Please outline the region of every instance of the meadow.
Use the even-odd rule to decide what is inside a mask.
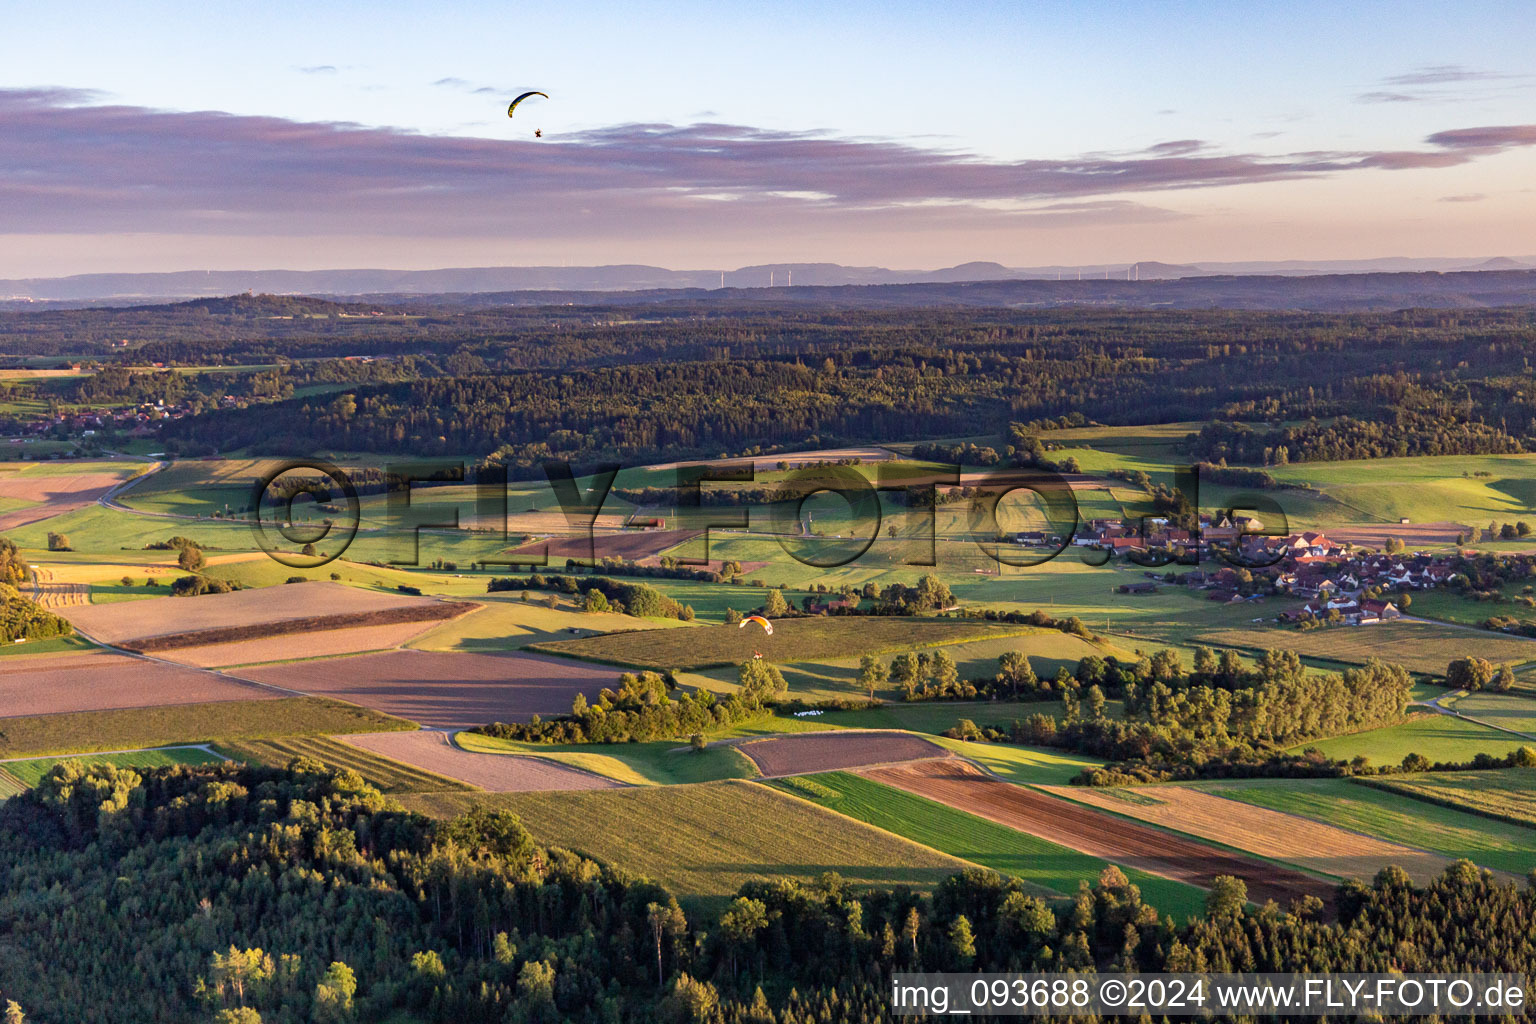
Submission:
[[[533,644],[531,650],[616,664],[658,669],[693,669],[740,664],[760,652],[767,661],[784,662],[838,658],[939,646],[1026,632],[1028,627],[958,620],[857,616],[816,617],[778,620],[770,637],[756,624],[694,627],[686,630],[650,630]]]
[[[1292,751],[1315,748],[1334,760],[1349,760],[1357,756],[1365,756],[1372,765],[1397,765],[1409,754],[1421,754],[1432,762],[1467,762],[1481,752],[1501,757],[1514,749],[1529,742],[1517,736],[1448,715],[1429,714],[1413,717],[1398,725],[1299,744]]]
[[[1479,865],[1524,877],[1536,862],[1536,830],[1405,797],[1344,779],[1317,780],[1253,780],[1199,784],[1198,788],[1227,798],[1317,819],[1344,828],[1455,858],[1467,857]]]
[[[1292,650],[1305,657],[1359,664],[1374,656],[1417,673],[1443,675],[1449,662],[1473,654],[1496,663],[1507,662],[1518,665],[1536,659],[1536,642],[1495,633],[1475,632],[1457,626],[1412,622],[1393,622],[1361,627],[1339,626],[1306,631],[1270,628],[1232,628],[1198,633],[1195,642],[1256,652],[1269,648]]]
[[[785,792],[921,844],[1023,880],[1037,893],[1055,897],[1074,895],[1080,882],[1094,883],[1109,864],[1103,860],[950,807],[847,772],[832,772],[771,783]],[[1203,905],[1204,893],[1196,887],[1134,869],[1122,868],[1129,880],[1141,887],[1143,898],[1163,912],[1182,919],[1197,913]]]
[[[469,732],[455,734],[455,742],[466,750],[483,753],[532,755],[588,771],[633,786],[676,785],[756,777],[758,773],[754,765],[733,745],[712,746],[701,752],[695,752],[678,740],[620,744],[551,745],[516,742]]]
[[[1360,780],[1374,788],[1536,829],[1536,768],[1511,768],[1501,770],[1414,774]]]
[[[213,763],[222,759],[218,755],[200,747],[166,747],[161,748],[77,756],[31,758],[0,762],[0,769],[23,788],[35,787],[53,766],[74,759],[86,765],[109,764],[119,767],[142,768]],[[0,788],[0,796],[14,795]],[[0,777],[0,787],[4,787],[6,779]]]
[[[408,794],[401,799],[408,808],[439,816],[456,815],[477,804],[514,811],[540,844],[576,850],[664,885],[688,907],[717,913],[748,880],[786,877],[809,883],[832,871],[856,887],[909,887],[926,890],[969,866],[966,862],[762,786],[741,781],[688,786],[640,787],[596,791],[507,794]]]
[[[1503,693],[1481,691],[1446,699],[1441,702],[1460,714],[1494,726],[1524,734],[1536,745],[1536,698],[1517,692]]]

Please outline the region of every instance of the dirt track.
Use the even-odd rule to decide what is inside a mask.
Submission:
[[[619,783],[594,774],[537,757],[470,752],[453,745],[447,733],[434,731],[355,734],[337,737],[345,742],[387,757],[494,792],[566,791],[617,788]]]
[[[1300,895],[1314,895],[1332,905],[1334,885],[1286,868],[1221,851],[1186,838],[1116,817],[989,776],[967,761],[953,759],[865,770],[862,775],[1082,852],[1206,888],[1217,875],[1233,875],[1247,884],[1249,899],[1259,904],[1273,898],[1283,906]]]
[[[785,736],[753,741],[741,745],[739,749],[755,762],[765,777],[769,777],[837,770],[931,758],[947,758],[953,756],[942,747],[910,734],[886,730],[882,731],[836,731]]]

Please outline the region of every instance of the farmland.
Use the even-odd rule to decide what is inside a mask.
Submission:
[[[1194,637],[1196,642],[1252,650],[1271,648],[1293,650],[1306,657],[1338,662],[1361,663],[1374,656],[1417,673],[1444,674],[1448,662],[1473,654],[1497,664],[1503,662],[1519,664],[1536,659],[1536,642],[1488,632],[1476,632],[1450,625],[1410,622],[1395,622],[1363,627],[1338,627],[1307,631],[1271,629],[1228,629],[1203,632]]]
[[[1441,705],[1450,707],[1457,713],[1491,725],[1521,733],[1536,740],[1536,698],[1518,693],[1500,693],[1483,691],[1443,700]]]
[[[348,700],[434,728],[458,728],[567,713],[577,692],[591,699],[603,688],[617,684],[618,670],[575,661],[520,653],[484,654],[433,652],[406,649],[341,658],[271,664],[233,670],[239,677],[288,690]]]
[[[1246,882],[1250,898],[1259,902],[1272,898],[1283,903],[1308,894],[1331,900],[1332,887],[1300,872],[1231,854],[1170,833],[1127,821],[991,777],[963,761],[954,759],[867,770],[864,775],[879,782],[980,815],[996,822],[1080,851],[1206,888],[1217,875],[1233,875]]]
[[[1354,833],[1308,819],[1226,799],[1214,794],[1183,786],[1153,786],[1128,790],[1064,787],[1050,790],[1058,796],[1244,851],[1327,875],[1367,882],[1386,865],[1401,866],[1421,885],[1440,875],[1450,863],[1449,858]]]
[[[783,791],[923,845],[1018,878],[1042,894],[1057,897],[1074,895],[1080,882],[1095,883],[1109,862],[926,798],[847,772],[835,772],[778,781],[772,784]],[[1129,880],[1141,888],[1143,899],[1163,912],[1182,918],[1198,912],[1205,894],[1196,887],[1132,868],[1122,868]]]
[[[773,635],[767,636],[755,625],[696,626],[686,630],[644,631],[537,644],[532,649],[592,660],[659,669],[695,669],[741,663],[759,651],[766,660],[777,662],[815,661],[951,644],[1022,633],[1027,627],[935,619],[847,616],[782,619],[775,624]]]
[[[742,744],[742,750],[766,776],[810,773],[929,758],[949,756],[946,750],[929,741],[907,733],[841,731],[812,733],[756,740]]]
[[[279,693],[227,677],[100,650],[75,653],[17,656],[0,660],[0,729],[5,718],[129,708],[225,701],[253,701],[278,697]]]
[[[581,635],[629,630],[675,627],[688,628],[676,619],[650,619],[610,613],[586,613],[567,601],[552,609],[542,603],[546,595],[538,594],[538,600],[525,602],[503,593],[475,597],[482,607],[461,618],[438,625],[409,642],[409,646],[423,650],[480,653],[521,650],[532,644],[570,638],[572,634]]]
[[[435,731],[356,734],[346,737],[345,743],[388,759],[404,762],[478,788],[494,792],[605,789],[617,785],[610,779],[542,758],[470,751],[456,746],[448,733]],[[438,789],[464,788],[460,786],[445,786]]]
[[[0,762],[0,768],[27,787],[35,786],[52,767],[67,760],[77,760],[85,764],[110,764],[118,767],[141,768],[212,763],[221,759],[218,755],[200,747],[182,746],[77,756],[42,757]]]
[[[412,723],[342,702],[306,697],[279,698],[23,716],[0,719],[0,757],[10,758],[53,753],[106,751],[249,738],[412,729]]]
[[[474,788],[459,780],[420,769],[333,737],[317,735],[261,739],[224,740],[213,748],[230,759],[282,768],[297,758],[309,758],[322,762],[328,767],[356,771],[365,781],[388,794],[466,790]],[[416,732],[399,732],[386,735],[415,736]],[[387,734],[368,733],[361,735],[376,736]]]
[[[1536,768],[1510,768],[1500,770],[1414,774],[1372,778],[1365,784],[1394,793],[1536,828]]]
[[[1373,765],[1397,765],[1410,753],[1421,754],[1432,762],[1466,762],[1481,752],[1501,756],[1529,741],[1504,732],[1446,715],[1417,715],[1398,725],[1301,744],[1292,749],[1316,748],[1331,759],[1348,760],[1358,756],[1366,757]]]
[[[749,879],[785,877],[811,882],[830,870],[854,886],[909,886],[925,890],[967,866],[965,862],[756,784],[723,782],[680,787],[641,787],[602,791],[518,794],[440,794],[407,796],[402,801],[410,808],[439,815],[456,814],[477,803],[513,810],[539,842],[577,850],[657,881],[693,907],[718,910]]]
[[[490,754],[517,755],[540,758],[602,776],[631,786],[674,785],[751,778],[759,775],[756,767],[735,744],[715,743],[699,753],[673,740],[605,745],[559,745],[523,743],[462,731],[455,736],[455,742],[466,750]]]
[[[1299,815],[1408,846],[1434,851],[1452,858],[1467,858],[1482,866],[1523,877],[1536,862],[1536,830],[1413,799],[1341,778],[1321,780],[1258,780],[1202,784],[1198,787],[1227,798]]]

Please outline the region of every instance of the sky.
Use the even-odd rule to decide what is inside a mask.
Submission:
[[[115,271],[644,263],[682,269],[799,261],[930,269],[978,259],[1014,266],[1162,261],[1536,256],[1536,5],[1521,3],[1017,3],[452,3],[115,3],[84,1],[8,9],[0,50],[0,278]],[[528,88],[549,92],[506,118],[507,99]]]

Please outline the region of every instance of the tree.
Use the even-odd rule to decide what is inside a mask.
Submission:
[[[764,603],[764,614],[770,618],[780,617],[788,613],[789,607],[782,591],[777,588],[770,588]]]
[[[329,966],[325,974],[316,987],[315,996],[316,1011],[315,1015],[316,1021],[344,1021],[351,1018],[353,1010],[353,1000],[357,986],[355,975],[349,966],[339,961],[334,961]]]
[[[301,555],[308,557],[315,557],[318,551],[312,542],[306,542],[301,549]]]
[[[1099,722],[1104,720],[1106,716],[1106,700],[1104,692],[1099,685],[1095,684],[1087,688],[1086,695],[1089,721]]]
[[[591,614],[606,613],[609,609],[609,603],[605,595],[598,589],[594,587],[586,591],[584,606],[584,610]]]
[[[941,694],[950,694],[955,693],[959,685],[959,676],[957,666],[952,656],[946,651],[941,650],[934,653],[930,666],[931,678]]]
[[[258,1011],[251,1007],[223,1008],[213,1018],[214,1024],[262,1024],[262,1020]],[[13,1024],[8,1015],[5,1024]],[[21,1018],[16,1019],[18,1024]]]
[[[752,701],[761,702],[787,690],[787,682],[777,667],[759,658],[755,658],[740,665],[738,671],[738,680],[743,696]]]
[[[48,549],[51,551],[68,551],[73,550],[68,535],[56,532],[49,532],[47,536]]]
[[[874,699],[876,688],[887,681],[889,674],[887,666],[881,659],[873,655],[865,655],[861,657],[860,666],[859,684],[861,688],[865,689],[870,699]]]
[[[1494,665],[1485,659],[1469,656],[1450,662],[1447,668],[1446,676],[1447,685],[1454,689],[1466,690],[1470,692],[1485,689],[1493,682],[1496,672]]]
[[[15,1000],[7,1000],[4,1015],[4,1024],[24,1024],[25,1016],[21,1006]]]
[[[188,572],[196,572],[204,567],[204,558],[201,549],[191,545],[180,547],[177,561],[180,568]]]
[[[1020,651],[1005,651],[999,658],[998,680],[1011,686],[1013,697],[1018,700],[1021,688],[1032,690],[1038,686],[1038,679],[1026,654]],[[1085,669],[1080,661],[1079,672],[1092,671],[1092,665]],[[1098,666],[1102,673],[1102,661]]]
[[[654,901],[647,905],[647,922],[651,928],[654,942],[657,971],[657,983],[659,987],[664,981],[662,947],[663,939],[668,936],[675,937],[684,933],[687,926],[686,919],[675,898],[670,898],[667,906]]]
[[[952,921],[948,931],[951,959],[955,970],[964,971],[975,961],[976,951],[973,931],[969,919],[963,914],[958,914]]]
[[[703,734],[697,732],[690,735],[689,740],[691,749],[694,753],[701,754],[705,752],[708,746],[707,741]]]
[[[1206,911],[1208,916],[1215,918],[1233,917],[1240,913],[1247,901],[1247,885],[1239,878],[1229,875],[1220,875],[1213,879],[1206,900]]]
[[[1491,689],[1497,692],[1506,693],[1512,689],[1515,683],[1515,675],[1511,665],[1503,662],[1499,667],[1496,675],[1491,684]]]
[[[737,973],[737,952],[751,947],[757,936],[768,924],[767,907],[762,901],[746,897],[737,897],[733,902],[730,909],[720,917],[720,927],[731,943],[732,975]]]
[[[1532,531],[1530,524],[1526,521],[1521,520],[1515,524],[1515,529],[1518,536],[1522,538],[1529,536]]]

